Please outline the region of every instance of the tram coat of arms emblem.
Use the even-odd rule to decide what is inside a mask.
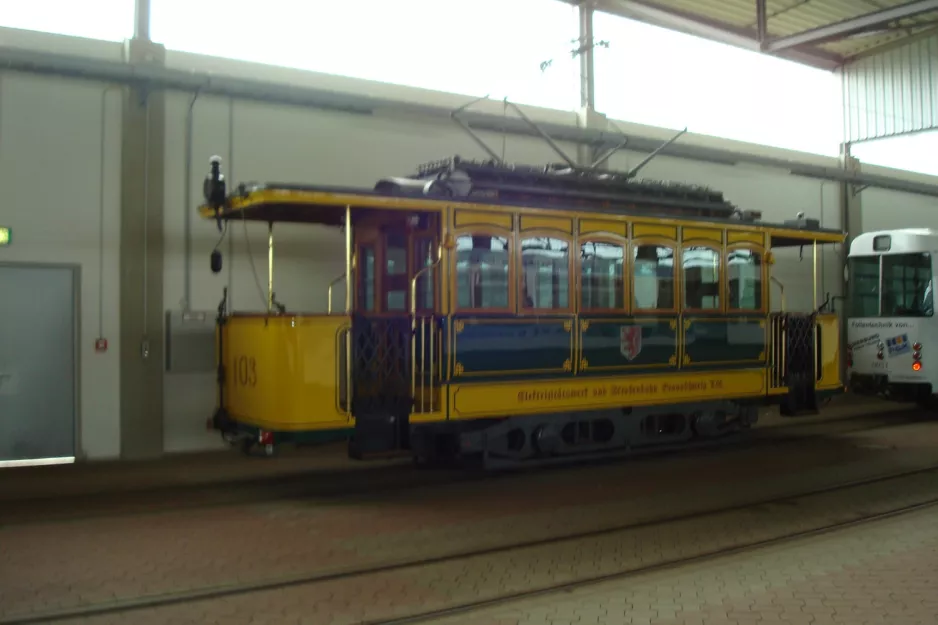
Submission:
[[[632,361],[640,354],[642,347],[642,326],[624,326],[620,327],[620,352],[627,360]]]

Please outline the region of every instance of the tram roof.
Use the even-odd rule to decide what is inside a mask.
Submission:
[[[440,211],[447,207],[497,211],[509,209],[559,213],[571,217],[594,214],[685,225],[707,223],[734,230],[765,230],[771,232],[774,247],[795,246],[813,242],[842,242],[846,236],[840,231],[820,227],[816,221],[800,218],[780,223],[762,222],[760,213],[740,210],[725,199],[721,192],[700,186],[632,179],[618,172],[572,169],[558,166],[536,167],[469,161],[455,157],[422,165],[414,176],[383,178],[371,189],[340,186],[296,184],[275,182],[240,184],[227,198],[219,214],[213,206],[203,205],[200,210],[202,217],[270,222],[310,223],[339,226],[344,223],[346,208],[387,210]]]

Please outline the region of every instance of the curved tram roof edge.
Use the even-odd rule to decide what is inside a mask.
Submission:
[[[306,185],[284,183],[242,184],[239,190],[227,196],[224,209],[218,215],[212,206],[203,203],[198,209],[201,217],[208,219],[243,219],[249,221],[317,224],[337,227],[344,223],[345,207],[396,210],[441,211],[448,207],[482,210],[520,209],[536,213],[560,212],[573,215],[606,215],[634,219],[646,219],[679,225],[709,223],[733,230],[757,230],[769,232],[773,237],[773,247],[799,246],[808,243],[843,243],[847,236],[841,230],[761,221],[741,221],[729,218],[694,216],[665,216],[637,211],[627,206],[606,208],[541,202],[520,202],[467,197],[448,198],[393,194],[355,187]],[[627,202],[650,207],[676,206],[694,208],[694,203],[659,197],[622,198]]]

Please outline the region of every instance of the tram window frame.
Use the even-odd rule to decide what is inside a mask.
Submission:
[[[590,313],[605,312],[623,312],[628,310],[629,281],[629,269],[631,265],[628,261],[629,246],[627,241],[618,240],[610,236],[597,236],[593,235],[580,239],[578,244],[579,254],[577,260],[578,296],[579,310]],[[598,244],[618,249],[620,253],[617,281],[613,280],[613,306],[598,306],[592,305],[594,290],[604,294],[608,293],[608,285],[599,288],[587,283],[585,247]],[[607,280],[609,276],[601,276]]]
[[[628,257],[630,266],[629,295],[629,307],[633,315],[664,314],[676,314],[678,310],[678,302],[679,286],[678,273],[679,263],[678,246],[675,241],[666,239],[645,237],[631,240],[629,247],[629,253]],[[671,252],[671,265],[670,288],[663,291],[657,269],[661,266],[660,257],[656,267],[656,304],[654,308],[640,306],[637,297],[637,287],[640,279],[646,276],[638,276],[636,272],[642,266],[636,261],[639,247],[652,247],[665,249]],[[661,294],[670,292],[670,306],[661,306]]]
[[[380,268],[382,277],[382,292],[381,297],[382,311],[394,315],[406,314],[410,312],[410,280],[413,275],[410,248],[411,238],[407,231],[394,231],[383,233],[382,240],[384,254]],[[390,269],[390,264],[395,261],[390,252],[393,251],[403,251],[403,270],[392,273]],[[403,293],[403,300],[400,306],[391,306],[391,295]],[[392,246],[392,237],[396,240]]]
[[[683,311],[707,314],[721,313],[725,310],[726,299],[723,285],[725,273],[723,245],[715,245],[712,241],[704,240],[697,241],[693,240],[684,241],[681,247],[681,276],[682,290],[681,297]],[[688,302],[689,289],[692,283],[688,275],[688,268],[687,264],[688,252],[697,249],[712,252],[717,261],[716,270],[717,275],[714,280],[707,282],[700,280],[698,284],[705,285],[715,284],[717,288],[716,297],[716,305],[712,307],[696,306],[690,306]],[[713,295],[701,295],[701,304],[704,297],[713,297]]]
[[[515,290],[512,286],[515,280],[514,243],[513,233],[505,230],[494,229],[476,229],[460,231],[453,234],[452,260],[451,278],[452,282],[452,311],[459,313],[471,312],[485,314],[509,314],[514,312]],[[471,240],[478,237],[495,238],[504,241],[505,272],[506,278],[504,289],[506,301],[506,306],[484,306],[464,305],[459,302],[463,292],[461,288],[461,273],[459,255],[460,240],[467,238]],[[469,251],[477,251],[473,246]]]
[[[764,312],[766,308],[766,274],[765,251],[762,247],[751,244],[727,246],[724,256],[725,305],[728,312]],[[731,285],[730,259],[731,255],[739,252],[749,252],[758,258],[757,268],[758,285],[756,290],[757,298],[755,307],[736,305],[741,303],[742,296],[738,293],[734,301],[732,296],[733,292]],[[751,264],[743,265],[735,264],[731,266],[752,266]]]
[[[518,304],[519,314],[551,314],[572,313],[574,300],[573,283],[574,266],[571,251],[575,246],[570,236],[562,236],[555,232],[545,232],[529,231],[517,236],[518,248],[516,263],[518,268],[515,291]],[[566,245],[564,263],[552,263],[551,283],[551,306],[540,306],[532,300],[529,306],[528,301],[528,292],[526,279],[528,274],[525,262],[524,242],[538,239],[545,239],[551,242],[557,242]],[[566,303],[558,301],[564,292],[563,281],[557,278],[556,267],[565,265],[566,269],[565,291],[566,297]],[[537,294],[537,285],[534,285],[535,297]]]

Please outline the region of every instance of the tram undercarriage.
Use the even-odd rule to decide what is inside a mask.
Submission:
[[[417,463],[432,466],[454,462],[460,459],[480,459],[487,469],[559,462],[583,458],[627,454],[637,449],[680,448],[697,442],[711,440],[747,429],[758,421],[758,406],[724,401],[705,403],[681,404],[643,408],[574,412],[461,422],[450,422],[410,426],[410,449]]]

